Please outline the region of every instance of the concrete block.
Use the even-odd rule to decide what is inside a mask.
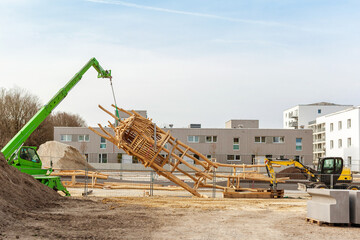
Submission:
[[[349,190],[350,210],[350,219],[351,223],[358,224],[360,224],[360,191]]]
[[[307,201],[307,217],[315,220],[330,223],[350,223],[349,190],[331,189],[308,189],[308,193],[311,195],[312,199]]]

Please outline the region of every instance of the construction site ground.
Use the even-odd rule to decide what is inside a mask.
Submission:
[[[284,191],[287,198],[279,199],[242,199],[200,198],[192,197],[184,192],[178,196],[157,195],[149,197],[138,196],[145,193],[141,190],[133,190],[133,196],[111,197],[108,191],[106,198],[103,192],[110,190],[94,189],[93,193],[87,197],[80,196],[84,189],[69,189],[73,196],[57,200],[46,208],[40,208],[18,216],[17,220],[3,228],[0,234],[0,239],[138,239],[290,239],[352,239],[360,233],[360,228],[339,226],[320,226],[306,222],[306,203],[308,196],[305,192],[291,191]]]

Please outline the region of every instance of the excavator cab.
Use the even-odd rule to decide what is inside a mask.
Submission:
[[[319,159],[318,166],[318,172],[320,180],[320,182],[322,182],[326,185],[328,186],[332,184],[335,185],[340,177],[343,170],[343,159],[339,157],[326,157],[328,158],[323,158]]]

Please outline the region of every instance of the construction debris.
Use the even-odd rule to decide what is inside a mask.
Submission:
[[[226,188],[223,194],[224,198],[282,198],[284,195],[284,190],[279,190],[261,189],[244,188],[242,189],[240,188],[237,190],[230,188]]]
[[[37,152],[42,162],[44,168],[50,168],[52,162],[52,168],[57,169],[72,169],[70,170],[76,169],[86,170],[84,169],[92,170],[96,169],[89,164],[88,164],[84,155],[80,153],[77,149],[71,146],[55,141],[48,141],[40,146]]]

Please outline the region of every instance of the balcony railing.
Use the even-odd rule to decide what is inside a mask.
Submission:
[[[313,139],[313,143],[324,142],[325,140],[325,138],[316,138],[318,139]]]
[[[289,122],[289,126],[292,127],[298,127],[298,122],[296,121],[292,121],[294,122]]]

